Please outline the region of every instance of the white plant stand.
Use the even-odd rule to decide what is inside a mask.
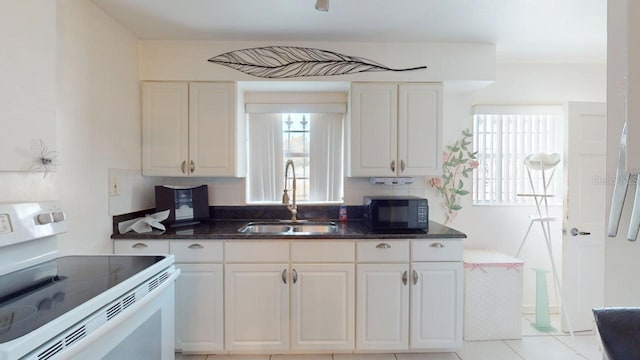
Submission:
[[[518,258],[529,235],[534,224],[539,222],[544,237],[549,257],[551,264],[554,283],[554,290],[556,298],[560,297],[562,306],[566,305],[553,254],[551,239],[550,223],[558,219],[549,215],[548,204],[548,199],[555,196],[547,193],[554,175],[556,167],[560,160],[559,154],[533,154],[526,157],[524,161],[530,185],[533,193],[527,194],[517,194],[518,196],[527,197],[533,197],[536,205],[536,215],[531,217],[531,221],[518,250],[516,257]],[[532,171],[540,171],[542,178],[542,193],[537,192],[532,175]],[[567,311],[561,311],[564,315],[570,333],[573,338],[574,335],[573,329]],[[550,171],[548,178],[546,172]]]

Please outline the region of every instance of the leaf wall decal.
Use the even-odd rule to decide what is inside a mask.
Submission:
[[[364,58],[349,56],[330,51],[312,48],[284,46],[270,46],[237,50],[228,52],[211,58],[207,61],[229,67],[253,76],[265,78],[289,78],[311,76],[329,76],[368,72],[391,71],[409,71],[427,68],[424,66],[401,69],[394,69]]]

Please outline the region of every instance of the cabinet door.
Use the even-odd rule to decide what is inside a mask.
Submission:
[[[410,332],[410,349],[450,349],[459,347],[462,343],[462,262],[426,262],[424,263],[412,263],[412,273],[411,316],[412,320]]]
[[[176,283],[175,319],[176,333],[176,348],[183,351],[192,352],[220,352],[224,349],[223,334],[223,264],[183,264],[177,263],[176,267],[180,268],[182,272]]]
[[[291,350],[314,350],[319,351],[354,350],[354,339],[355,273],[354,264],[293,264],[292,269],[291,323],[293,328],[291,332]]]
[[[400,84],[399,89],[398,132],[398,176],[407,176],[441,175],[442,170],[442,147],[441,143],[442,125],[442,100],[440,84]]]
[[[188,162],[188,84],[177,82],[145,82],[142,87],[143,93],[143,121],[142,128],[143,175],[170,176],[187,176]]]
[[[350,162],[348,168],[350,176],[396,176],[398,167],[397,160],[397,84],[354,83],[351,87],[351,101],[348,134],[350,142],[348,158]]]
[[[289,284],[288,264],[226,264],[225,269],[225,342],[227,351],[236,351],[266,353],[289,350]]]
[[[356,349],[361,350],[408,350],[409,316],[409,283],[408,279],[409,263],[405,264],[357,264],[357,271],[356,330]]]
[[[235,107],[236,91],[234,83],[189,83],[189,162],[190,176],[234,176],[236,168],[236,114]]]

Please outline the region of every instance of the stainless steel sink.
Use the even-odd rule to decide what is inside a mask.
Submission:
[[[298,221],[294,222],[290,221],[268,222],[251,222],[238,229],[238,232],[249,234],[257,234],[294,235],[301,235],[328,234],[337,233],[338,229],[335,223],[330,221],[308,221]]]

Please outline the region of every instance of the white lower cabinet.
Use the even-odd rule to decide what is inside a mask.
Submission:
[[[172,252],[182,273],[176,283],[176,348],[184,352],[205,353],[246,353],[261,354],[286,353],[430,351],[452,350],[462,345],[462,240],[414,239],[410,240],[334,240],[275,241],[165,240],[150,241],[118,240],[114,242],[115,253],[154,254]]]
[[[410,349],[453,349],[462,345],[462,262],[415,262],[411,264],[412,269],[411,316]]]
[[[355,299],[355,264],[292,264],[291,303],[291,350],[316,351],[353,350],[355,325],[354,315]]]
[[[265,353],[287,351],[289,347],[289,285],[288,274],[289,264],[225,264],[225,323],[226,351]]]
[[[356,346],[358,350],[388,350],[392,351],[408,349],[409,341],[409,286],[407,278],[410,264],[357,264],[357,323]]]
[[[175,323],[176,349],[185,352],[220,352],[224,350],[223,333],[223,264],[186,264],[176,263],[176,267],[181,268],[181,274],[176,282]]]

